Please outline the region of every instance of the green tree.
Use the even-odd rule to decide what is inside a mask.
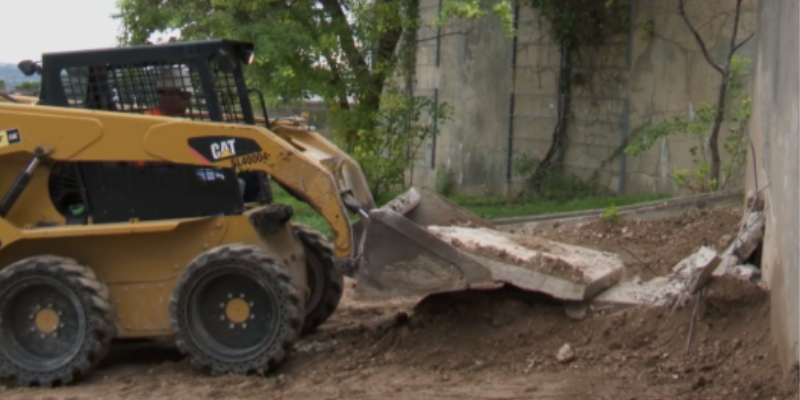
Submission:
[[[6,85],[4,80],[0,80],[0,90],[4,90],[6,89]]]
[[[246,72],[249,85],[262,89],[271,103],[300,101],[310,93],[321,96],[329,109],[335,138],[346,151],[353,152],[356,147],[371,148],[382,147],[365,141],[386,141],[374,136],[380,132],[385,135],[396,134],[396,129],[379,126],[386,118],[381,113],[385,93],[403,86],[410,87],[415,67],[416,31],[420,24],[419,0],[130,0],[118,0],[119,11],[115,17],[121,20],[123,31],[119,39],[121,45],[145,43],[152,34],[174,29],[180,31],[182,39],[226,38],[250,41],[256,44],[256,59]],[[513,33],[510,0],[502,0],[492,5],[476,0],[445,0],[438,23],[442,24],[455,17],[480,18],[490,12],[500,17],[509,33]],[[437,112],[431,108],[427,113],[434,116]],[[389,156],[372,154],[367,157]]]
[[[40,85],[39,82],[33,81],[25,81],[14,87],[16,88],[14,89],[21,90],[38,90]]]

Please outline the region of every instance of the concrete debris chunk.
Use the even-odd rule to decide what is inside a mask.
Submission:
[[[733,254],[737,256],[740,261],[747,260],[761,243],[763,238],[765,227],[765,218],[763,210],[756,212],[752,212],[747,215],[741,231],[734,241],[733,246]]]
[[[714,271],[721,262],[721,258],[719,258],[716,251],[711,248],[703,246],[695,255],[695,264],[690,266],[691,269],[687,287],[689,294],[694,294],[706,286],[711,278]]]
[[[571,346],[566,342],[558,351],[556,355],[556,360],[561,363],[564,364],[574,361],[576,357],[575,352],[571,348]]]
[[[580,321],[585,319],[587,316],[587,307],[580,305],[566,305],[564,309],[566,315],[571,319]]]
[[[750,210],[757,211],[763,211],[765,203],[763,193],[759,191],[751,190],[748,191],[746,198],[746,205]]]
[[[739,233],[730,244],[720,255],[722,260],[717,268],[713,273],[713,276],[722,276],[730,273],[734,273],[734,268],[747,260],[763,241],[765,218],[763,211],[751,212],[744,216],[742,227]]]
[[[731,274],[740,278],[746,280],[753,282],[761,279],[761,270],[754,266],[750,265],[737,265],[732,269]]]
[[[601,293],[592,300],[593,304],[601,305],[632,306],[644,304],[659,306],[669,306],[686,291],[686,281],[677,277],[657,277],[644,283],[632,282],[624,282],[614,286]]]
[[[648,304],[658,306],[670,306],[688,299],[687,294],[694,294],[706,285],[722,260],[714,249],[703,245],[698,251],[679,262],[673,269],[673,275],[668,277],[657,277],[643,283],[636,281],[624,282],[608,289],[593,299],[593,304],[633,305]]]

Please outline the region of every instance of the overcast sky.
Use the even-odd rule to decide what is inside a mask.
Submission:
[[[24,59],[38,60],[43,52],[79,50],[78,49],[115,46],[120,23],[109,16],[117,11],[116,0],[0,0],[0,62],[15,64]]]

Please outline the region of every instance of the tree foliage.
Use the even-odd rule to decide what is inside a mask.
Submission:
[[[255,62],[247,69],[248,84],[263,91],[271,104],[300,101],[311,95],[321,96],[327,106],[337,142],[349,153],[361,148],[360,158],[369,171],[376,165],[394,175],[387,180],[394,182],[402,179],[401,167],[411,165],[395,148],[403,147],[394,142],[404,141],[404,147],[413,147],[428,138],[419,138],[419,133],[434,134],[435,130],[414,131],[413,127],[428,126],[417,119],[423,114],[419,107],[428,107],[424,114],[448,116],[439,105],[422,102],[406,89],[412,86],[415,67],[416,31],[420,25],[419,0],[118,0],[118,12],[123,28],[119,41],[121,45],[144,43],[155,33],[178,29],[182,39],[226,38],[253,42],[256,46]],[[490,12],[502,20],[508,32],[513,32],[509,0],[490,5],[482,0],[446,0],[437,24],[444,24],[454,18],[481,18]],[[406,130],[399,130],[393,121],[404,111]],[[383,184],[373,178],[373,190],[384,190]],[[404,101],[395,101],[399,96],[405,96]],[[396,164],[390,168],[385,165],[389,162]]]
[[[638,154],[652,146],[657,139],[670,134],[684,132],[695,135],[703,141],[701,160],[694,159],[697,167],[692,175],[688,170],[677,171],[673,176],[673,181],[680,186],[697,191],[708,191],[724,189],[729,181],[731,172],[736,169],[744,162],[746,131],[750,113],[750,97],[743,94],[743,77],[749,72],[750,60],[737,56],[736,52],[753,37],[754,32],[739,41],[738,33],[743,0],[737,0],[733,14],[733,30],[722,62],[714,60],[706,42],[701,36],[697,26],[686,11],[686,0],[676,0],[679,14],[692,34],[706,62],[720,74],[721,80],[715,105],[703,104],[695,119],[689,120],[679,116],[659,125],[646,125],[638,137],[626,149],[627,154]],[[727,116],[736,125],[723,146],[723,150],[732,156],[731,164],[723,165],[720,153],[719,134]],[[698,148],[692,148],[692,155],[698,157]]]
[[[624,152],[631,155],[638,155],[648,150],[660,139],[675,134],[687,134],[695,138],[699,143],[690,149],[695,167],[691,169],[680,169],[672,173],[672,180],[677,185],[695,192],[706,192],[725,189],[733,177],[746,161],[748,139],[747,132],[751,110],[752,99],[745,91],[745,80],[750,71],[752,60],[734,54],[728,67],[729,79],[725,89],[725,99],[722,111],[716,106],[703,102],[693,117],[674,116],[666,121],[657,124],[647,123],[628,145]],[[713,160],[711,152],[712,145],[709,134],[715,126],[718,114],[728,116],[730,125],[729,132],[723,144],[723,150],[729,157],[727,162],[720,161],[720,173],[716,177],[713,173]]]

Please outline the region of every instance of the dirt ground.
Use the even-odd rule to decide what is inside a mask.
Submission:
[[[0,398],[9,400],[148,399],[200,400],[205,399],[394,399],[399,400],[468,399],[607,399],[611,400],[676,399],[762,399],[771,400],[798,399],[797,369],[786,380],[769,344],[769,295],[754,284],[728,278],[712,282],[705,300],[701,302],[689,352],[685,350],[694,302],[681,309],[637,308],[588,313],[584,319],[569,318],[564,305],[512,289],[433,296],[420,301],[368,302],[353,298],[353,281],[347,281],[345,296],[336,315],[317,332],[303,339],[285,364],[265,377],[209,376],[193,370],[171,347],[161,345],[117,346],[104,364],[87,379],[70,387],[47,390],[0,387]],[[719,239],[719,226],[735,226],[739,217],[724,211],[715,211],[690,221],[705,234],[669,239],[679,243],[671,255],[659,235],[689,235],[673,222],[656,222],[657,234],[634,228],[641,256],[673,264],[706,239],[710,245]],[[566,343],[570,348],[559,361],[556,356]]]
[[[579,226],[560,226],[556,222],[554,227],[526,233],[557,241],[618,253],[625,263],[628,280],[637,274],[644,280],[669,274],[678,262],[697,251],[702,246],[709,246],[721,252],[730,244],[739,230],[743,212],[741,204],[730,205],[708,206],[701,208],[691,208],[678,215],[649,221],[645,220],[624,220],[614,223],[603,221],[590,222]]]

